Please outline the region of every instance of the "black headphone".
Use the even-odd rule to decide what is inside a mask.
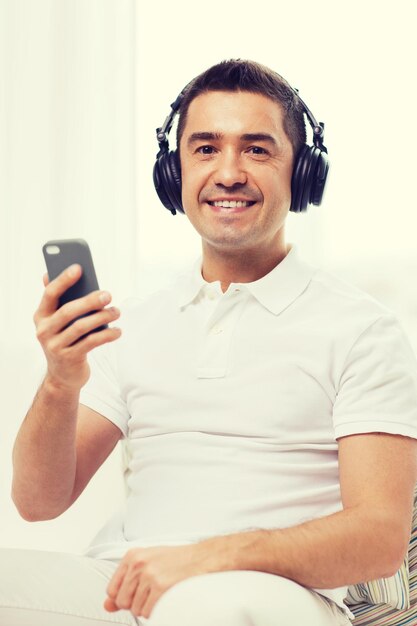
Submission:
[[[305,212],[309,204],[320,205],[323,197],[329,166],[327,150],[323,143],[324,137],[324,123],[318,123],[311,112],[298,94],[298,90],[291,87],[303,107],[304,111],[313,130],[313,145],[304,144],[299,151],[295,163],[292,176],[291,187],[292,196],[290,210],[294,212]],[[181,169],[177,150],[169,151],[168,135],[172,127],[175,116],[178,112],[182,100],[188,88],[190,82],[181,92],[171,106],[171,111],[161,128],[156,128],[156,137],[159,145],[159,149],[153,171],[153,180],[156,191],[163,205],[175,216],[176,212],[184,213],[181,194]]]

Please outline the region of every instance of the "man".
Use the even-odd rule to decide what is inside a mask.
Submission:
[[[57,309],[58,296],[81,277],[79,266],[48,283],[34,320],[48,363],[48,372],[15,443],[13,498],[22,516],[29,520],[52,519],[67,510],[121,438],[127,442],[129,455],[126,510],[106,524],[83,557],[14,551],[1,585],[0,619],[12,626],[26,613],[32,625],[39,609],[43,626],[113,623],[182,626],[271,626],[348,624],[353,615],[343,603],[348,585],[392,575],[399,568],[408,548],[416,473],[417,379],[415,358],[394,317],[372,298],[302,261],[295,246],[285,241],[285,221],[292,201],[291,184],[297,154],[305,139],[302,109],[295,94],[281,77],[254,62],[228,61],[212,67],[194,80],[181,103],[178,133],[183,208],[202,240],[202,259],[176,283],[146,299],[132,298],[123,305],[122,331],[112,328],[93,334],[77,344],[72,343],[85,332],[119,317],[96,292]],[[100,311],[62,330],[76,316],[94,310]]]

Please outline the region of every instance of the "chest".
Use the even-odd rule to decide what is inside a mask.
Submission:
[[[122,393],[131,416],[132,435],[143,436],[182,431],[196,431],[255,437],[273,438],[278,443],[322,442],[332,438],[332,409],[336,392],[334,377],[334,347],[331,335],[318,328],[295,323],[290,316],[279,318],[267,313],[260,322],[251,313],[251,308],[235,305],[224,310],[214,309],[201,315],[191,309],[187,315],[179,315],[174,324],[159,324],[157,333],[148,328],[137,328],[130,336],[125,356],[119,364],[119,371]]]

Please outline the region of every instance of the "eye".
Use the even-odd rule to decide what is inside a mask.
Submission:
[[[204,145],[197,148],[196,152],[205,155],[210,155],[214,153],[214,147],[209,145]]]
[[[255,155],[265,155],[269,154],[267,150],[259,146],[250,146],[252,147],[248,148],[248,151],[253,151],[251,152]]]

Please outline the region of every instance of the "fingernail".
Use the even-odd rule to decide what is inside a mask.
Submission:
[[[104,293],[100,294],[99,299],[103,304],[110,302],[111,298],[110,294],[107,292],[102,292]]]

